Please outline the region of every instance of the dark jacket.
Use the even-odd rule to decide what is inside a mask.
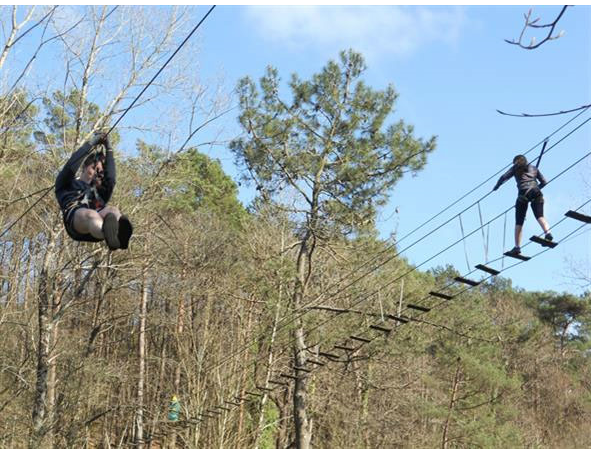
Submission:
[[[99,210],[107,204],[112,194],[115,184],[115,166],[112,148],[107,148],[104,170],[104,176],[100,187],[96,188],[94,184],[89,184],[79,179],[75,178],[76,173],[85,159],[90,153],[93,147],[92,143],[87,141],[73,154],[58,175],[55,184],[55,192],[57,200],[64,215],[73,208],[78,206]]]
[[[521,194],[533,188],[538,188],[537,179],[540,183],[539,189],[546,185],[547,181],[541,173],[535,166],[530,164],[528,167],[527,171],[518,177],[515,172],[515,166],[513,166],[505,173],[499,179],[493,190],[497,190],[500,186],[512,177],[515,177],[518,189]]]

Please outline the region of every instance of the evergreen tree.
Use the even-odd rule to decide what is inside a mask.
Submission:
[[[386,126],[386,120],[392,112],[397,95],[392,84],[384,90],[373,90],[360,79],[366,68],[363,57],[350,49],[341,53],[339,62],[331,61],[308,81],[302,80],[294,73],[289,84],[292,100],[284,101],[280,95],[280,81],[277,69],[269,67],[260,82],[261,94],[248,76],[240,80],[237,88],[240,98],[240,122],[247,136],[233,141],[230,146],[239,164],[245,168],[265,197],[277,202],[282,189],[287,186],[296,193],[296,200],[288,210],[299,223],[299,248],[295,266],[297,275],[291,297],[292,309],[297,312],[302,309],[314,267],[313,262],[314,252],[320,241],[336,234],[347,234],[373,224],[378,206],[385,204],[389,192],[406,171],[416,172],[425,166],[428,154],[435,148],[435,138],[425,141],[414,137],[413,128],[402,121]],[[308,449],[311,437],[311,424],[308,416],[306,381],[301,369],[306,363],[306,346],[303,317],[298,316],[294,329],[294,364],[297,376],[294,392],[295,447]]]

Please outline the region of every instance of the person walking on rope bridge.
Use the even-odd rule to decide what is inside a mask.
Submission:
[[[99,242],[104,240],[110,250],[127,249],[133,230],[130,220],[115,207],[107,206],[112,194],[115,184],[115,165],[112,148],[106,134],[102,133],[95,133],[93,137],[82,145],[70,158],[58,175],[55,184],[55,194],[63,215],[63,221],[68,235],[76,241],[89,242]],[[100,143],[106,148],[106,154],[93,151]],[[82,162],[82,172],[79,178],[75,177]]]
[[[530,202],[535,217],[545,233],[545,239],[551,242],[553,239],[549,226],[544,216],[544,201],[541,189],[546,185],[547,181],[536,166],[528,163],[525,155],[516,155],[513,160],[513,165],[506,173],[501,176],[493,189],[494,192],[504,183],[512,177],[515,177],[518,189],[518,195],[515,206],[516,223],[515,228],[515,247],[508,253],[515,254],[521,254],[521,244],[523,224],[525,219],[528,206]],[[536,183],[539,179],[540,184]]]

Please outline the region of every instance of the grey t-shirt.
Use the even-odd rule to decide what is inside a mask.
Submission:
[[[541,173],[535,166],[530,164],[526,172],[525,172],[518,177],[515,172],[515,166],[513,166],[504,174],[500,177],[493,190],[497,190],[500,186],[512,177],[515,177],[519,192],[524,192],[535,187],[538,187],[537,180],[540,181],[541,186],[545,186],[547,182],[543,175]]]

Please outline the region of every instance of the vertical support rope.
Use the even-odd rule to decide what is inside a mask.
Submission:
[[[488,261],[488,244],[485,236],[483,222],[482,213],[481,211],[480,200],[477,205],[478,205],[478,209],[480,221],[484,247],[485,257],[485,263],[489,262]]]
[[[461,231],[464,248],[465,258],[467,266],[468,272],[470,272],[471,268],[469,262],[467,250],[466,243],[463,225],[461,217],[461,213],[460,215],[458,215]]]
[[[504,217],[503,237],[502,253],[501,254],[502,259],[501,268],[504,268],[504,255],[506,243],[506,226],[507,216],[507,212],[505,212]]]
[[[488,251],[488,247],[490,239],[490,224],[491,223],[487,224],[486,242],[487,248],[487,253]],[[488,263],[488,258],[487,261]]]

